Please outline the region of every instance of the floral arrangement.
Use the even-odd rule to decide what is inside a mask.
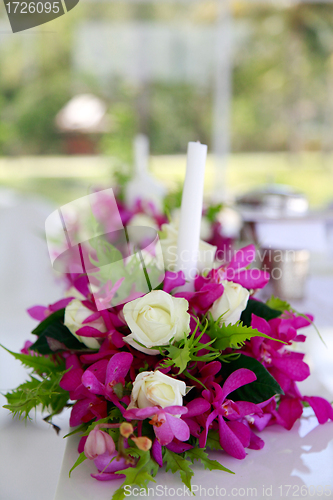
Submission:
[[[36,342],[27,341],[21,353],[10,353],[33,371],[28,381],[6,395],[8,403],[5,407],[18,416],[28,417],[31,410],[40,405],[51,413],[44,419],[52,424],[52,417],[71,405],[70,426],[74,428],[71,434],[80,432],[79,456],[72,470],[86,459],[94,461],[96,468],[95,479],[103,481],[122,479],[123,483],[114,494],[113,499],[124,498],[124,486],[134,484],[145,489],[163,465],[174,473],[179,472],[183,482],[190,489],[193,472],[190,464],[199,459],[205,468],[231,472],[217,461],[209,459],[207,449],[219,450],[238,459],[245,459],[247,448],[259,450],[265,445],[259,434],[267,426],[278,424],[289,430],[301,416],[304,406],[311,405],[321,425],[333,417],[333,409],[329,402],[318,396],[301,396],[296,383],[305,379],[311,374],[302,354],[293,350],[294,343],[305,342],[305,335],[297,331],[313,322],[312,316],[300,314],[280,299],[273,297],[265,303],[255,298],[255,292],[267,284],[269,277],[266,272],[249,268],[256,250],[252,244],[236,252],[230,262],[195,277],[193,291],[186,291],[184,273],[167,271],[162,284],[141,296],[114,307],[98,310],[88,278],[84,273],[70,276],[71,285],[65,298],[49,306],[34,306],[27,312],[40,323],[33,331]]]
[[[8,351],[32,371],[29,380],[7,394],[7,408],[15,415],[27,418],[32,409],[37,407],[49,413],[44,419],[58,429],[51,419],[65,408],[71,407],[70,424],[73,433],[81,433],[77,460],[68,474],[85,460],[92,460],[97,468],[92,478],[102,481],[122,479],[122,484],[113,495],[114,500],[124,499],[127,486],[134,485],[145,489],[162,467],[179,474],[185,485],[191,489],[192,464],[198,460],[206,469],[232,473],[219,462],[209,458],[207,450],[220,450],[222,461],[225,452],[236,459],[245,459],[248,449],[260,450],[265,444],[259,435],[267,426],[279,425],[290,431],[305,406],[311,406],[321,425],[333,418],[333,407],[322,397],[301,395],[296,383],[310,376],[309,367],[293,346],[306,340],[302,329],[313,322],[313,316],[298,313],[287,303],[274,296],[264,303],[255,294],[269,282],[269,273],[251,267],[255,257],[255,247],[251,245],[217,259],[218,242],[207,238],[200,239],[204,170],[208,146],[189,142],[187,166],[179,224],[167,220],[151,208],[150,214],[163,234],[159,240],[157,228],[147,227],[147,210],[139,206],[136,213],[130,213],[117,202],[112,190],[90,195],[75,202],[81,218],[75,219],[71,205],[64,206],[48,218],[46,225],[50,253],[52,264],[65,273],[67,288],[64,298],[48,306],[35,305],[27,312],[40,323],[32,332],[36,341],[27,341],[20,354]],[[60,245],[52,230],[52,221],[57,231],[63,227],[65,238]],[[213,220],[219,210],[212,208],[204,214]],[[140,220],[131,225],[136,215]]]

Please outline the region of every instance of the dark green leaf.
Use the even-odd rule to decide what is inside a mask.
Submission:
[[[282,313],[282,311],[273,308],[260,301],[250,299],[247,304],[246,309],[242,313],[241,318],[241,322],[246,326],[251,326],[252,314],[254,314],[268,321],[275,318],[280,316]]]
[[[238,389],[228,396],[231,399],[235,401],[249,401],[257,404],[267,400],[273,396],[279,394],[284,394],[283,390],[277,382],[261,363],[254,358],[241,354],[239,358],[236,360],[227,364],[223,364],[222,371],[225,378],[237,369],[246,368],[254,372],[257,376],[257,380]]]
[[[59,321],[49,324],[39,336],[38,340],[30,347],[31,350],[35,350],[41,354],[50,354],[68,349],[69,350],[77,350],[84,349],[87,347],[82,343],[77,340],[77,339],[69,330],[64,324]]]
[[[51,314],[42,321],[32,332],[34,334],[38,336],[43,333],[46,328],[53,323],[56,322],[62,321],[63,323],[64,318],[65,308],[56,311]]]

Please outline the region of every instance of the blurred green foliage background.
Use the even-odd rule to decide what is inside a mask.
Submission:
[[[333,81],[333,8],[331,4],[305,4],[288,7],[257,5],[252,2],[233,2],[233,10],[235,39],[233,61],[233,88],[231,108],[231,135],[232,151],[288,151],[332,149]],[[131,19],[170,21],[177,19],[208,26],[215,26],[217,14],[216,1],[183,4],[171,3],[134,4],[123,2],[84,3],[67,15],[54,22],[56,32],[50,45],[49,25],[45,25],[32,37],[11,37],[10,44],[2,43],[0,50],[0,151],[1,155],[46,154],[64,153],[62,137],[55,132],[54,119],[57,112],[74,94],[89,91],[106,101],[112,122],[112,133],[100,137],[99,150],[129,161],[132,141],[140,126],[137,110],[137,101],[140,90],[128,82],[112,81],[101,83],[93,75],[79,74],[72,66],[73,36],[79,23],[86,19],[120,21]],[[153,154],[171,154],[184,152],[189,139],[196,137],[210,146],[212,126],[212,86],[204,88],[194,84],[154,81],[149,84],[148,94],[147,129]]]
[[[127,175],[125,166],[133,163],[133,139],[139,131],[149,135],[154,174],[172,186],[181,184],[184,172],[184,158],[170,156],[185,153],[188,140],[198,140],[207,144],[211,152],[214,121],[214,76],[208,85],[154,79],[147,83],[143,96],[146,108],[142,117],[142,101],[143,89],[126,79],[116,78],[101,81],[96,75],[81,71],[73,63],[77,30],[87,21],[105,22],[154,21],[215,28],[218,16],[218,0],[206,0],[190,2],[174,2],[130,3],[111,0],[107,2],[92,1],[82,2],[68,14],[34,30],[18,34],[1,31],[0,43],[0,154],[4,163],[0,169],[0,183],[46,195],[58,201],[77,196],[96,180],[106,183],[117,169]],[[309,197],[311,204],[318,206],[333,200],[333,4],[310,3],[287,6],[285,2],[265,3],[233,1],[232,5],[233,23],[232,88],[230,120],[231,154],[226,180],[230,190],[240,192],[270,180],[289,184],[304,191]],[[72,167],[72,173],[59,174],[59,161],[49,167],[45,164],[36,174],[34,160],[24,175],[24,167],[14,167],[5,159],[30,156],[67,154],[65,137],[57,131],[54,122],[56,114],[74,95],[91,92],[106,103],[111,126],[110,131],[97,135],[97,152],[109,159],[109,164],[98,173],[98,167],[81,163]],[[208,187],[214,188],[214,174],[208,170]],[[8,20],[3,18],[0,25],[8,29]],[[166,161],[156,158],[168,154]]]

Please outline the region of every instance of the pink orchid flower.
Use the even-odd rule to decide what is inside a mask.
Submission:
[[[82,376],[84,371],[77,355],[73,354],[66,357],[66,369],[72,368],[64,374],[59,384],[62,389],[69,391],[69,398],[77,401],[72,408],[70,420],[70,426],[76,426],[95,418],[100,419],[107,416],[107,406],[106,401],[89,392],[86,387],[82,384]],[[90,371],[100,380],[105,380],[105,376],[107,363],[105,359],[93,364],[86,369]]]
[[[285,345],[278,342],[260,337],[253,337],[248,345],[246,352],[250,354],[263,364],[278,382],[284,391],[288,390],[291,381],[304,381],[310,374],[310,370],[307,364],[303,360],[304,354],[292,351],[286,350]],[[296,337],[297,333],[295,329],[290,325],[288,326],[272,320],[269,322],[253,314],[252,319],[251,326],[261,332],[274,338],[288,342]],[[287,327],[281,329],[273,327],[277,326]]]
[[[188,409],[182,406],[171,406],[163,408],[156,406],[152,407],[140,408],[135,408],[124,411],[124,417],[129,420],[143,420],[147,418],[152,417],[149,423],[153,425],[155,434],[159,443],[163,446],[168,445],[175,438],[181,441],[187,441],[190,436],[190,431],[187,423],[177,416],[188,413]]]
[[[111,435],[107,433],[100,430],[102,427],[106,428],[119,427],[120,424],[97,424],[94,428],[89,434],[85,442],[84,449],[84,454],[88,459],[93,460],[99,456],[107,452],[110,456],[114,453],[116,449],[115,444]]]
[[[119,399],[115,392],[115,387],[119,384],[125,385],[125,378],[130,368],[133,361],[133,355],[127,352],[119,352],[112,356],[107,364],[105,377],[105,381],[103,384],[91,370],[87,369],[82,376],[82,384],[87,388],[90,393],[95,394],[103,395],[107,400],[112,401],[123,413],[124,409],[120,403]],[[128,397],[120,399],[124,402],[127,402]]]
[[[268,272],[257,269],[245,269],[255,259],[255,245],[250,245],[237,251],[227,265],[223,265],[216,269],[212,269],[206,277],[198,275],[195,280],[195,292],[180,292],[175,294],[176,297],[182,297],[188,300],[197,313],[204,314],[213,304],[216,300],[222,296],[224,289],[222,282],[224,280],[231,281],[238,284],[248,289],[258,289],[263,288],[268,282],[270,277]]]
[[[205,399],[210,402],[214,409],[206,418],[204,429],[200,435],[199,442],[199,447],[205,447],[209,428],[216,418],[218,419],[219,435],[221,446],[226,452],[236,458],[241,459],[245,458],[246,454],[244,448],[249,446],[251,439],[251,432],[247,425],[241,422],[241,419],[249,415],[262,413],[261,407],[253,403],[244,401],[239,401],[235,402],[227,398],[228,394],[234,391],[240,387],[256,380],[256,375],[251,371],[245,368],[241,368],[232,373],[225,381],[223,387],[213,382],[211,390],[205,390],[201,393]]]

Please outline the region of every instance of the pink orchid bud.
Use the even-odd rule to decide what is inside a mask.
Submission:
[[[114,453],[116,448],[113,439],[109,434],[105,432],[100,430],[98,424],[89,434],[86,441],[84,448],[84,453],[87,458],[91,460],[96,459],[98,456],[103,454],[107,451],[110,455]]]
[[[132,435],[134,431],[133,427],[130,423],[126,422],[122,422],[120,426],[120,433],[123,437],[128,438]]]
[[[143,436],[141,437],[133,437],[131,438],[135,443],[138,448],[143,451],[149,451],[152,446],[152,441],[148,438]]]

